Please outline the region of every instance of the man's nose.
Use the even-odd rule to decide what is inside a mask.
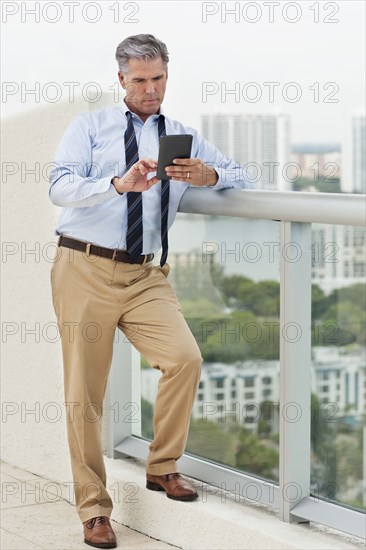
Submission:
[[[151,81],[150,80],[147,84],[146,89],[146,93],[151,94],[153,94],[155,91],[155,86],[156,88],[155,82]]]

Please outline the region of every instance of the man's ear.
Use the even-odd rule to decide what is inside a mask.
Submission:
[[[168,80],[168,68],[166,68],[166,80]]]
[[[126,83],[124,75],[123,76],[122,72],[118,71],[118,75],[119,81],[123,89],[126,89]]]

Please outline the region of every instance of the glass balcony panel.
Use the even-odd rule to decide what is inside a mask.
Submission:
[[[338,504],[365,510],[365,473],[366,468],[365,445],[366,430],[365,425],[366,384],[365,363],[365,229],[360,227],[314,224],[312,232],[312,396],[311,443],[312,447],[311,466],[311,481],[314,494]]]
[[[278,483],[279,375],[279,244],[280,227],[278,222],[196,215],[180,214],[169,236],[170,246],[169,262],[172,267],[168,278],[175,289],[184,315],[200,347],[204,361],[200,383],[193,409],[186,453]],[[153,438],[152,417],[160,372],[149,367],[142,357],[141,382],[142,438]]]

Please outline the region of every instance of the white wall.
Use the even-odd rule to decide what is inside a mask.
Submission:
[[[2,203],[1,207],[2,225],[2,346],[1,380],[2,420],[1,454],[4,461],[50,478],[71,481],[66,434],[61,347],[56,330],[56,319],[51,300],[50,273],[54,251],[53,244],[57,239],[53,232],[60,210],[49,201],[47,174],[42,175],[42,170],[48,162],[53,162],[55,151],[63,132],[70,121],[79,113],[89,110],[89,104],[79,100],[74,103],[61,103],[44,107],[7,119],[2,125]],[[41,163],[37,175],[27,175],[26,180],[22,182],[25,170],[34,168],[36,162]],[[7,177],[5,171],[11,169],[17,172]],[[25,254],[25,250],[35,250],[36,254]],[[36,328],[36,335],[25,332]],[[26,410],[36,410],[34,414],[26,414]]]

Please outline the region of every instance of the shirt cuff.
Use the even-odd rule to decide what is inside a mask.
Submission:
[[[116,188],[113,184],[112,181],[114,176],[113,176],[110,181],[110,187],[107,192],[107,196],[111,198],[114,198],[118,196],[122,196],[123,194],[124,193],[119,193]]]
[[[234,187],[236,186],[231,183],[226,183],[222,181],[222,176],[221,178],[220,173],[215,170],[218,177],[218,179],[215,185],[207,186],[210,188],[214,190],[226,189],[231,188],[236,188]]]

